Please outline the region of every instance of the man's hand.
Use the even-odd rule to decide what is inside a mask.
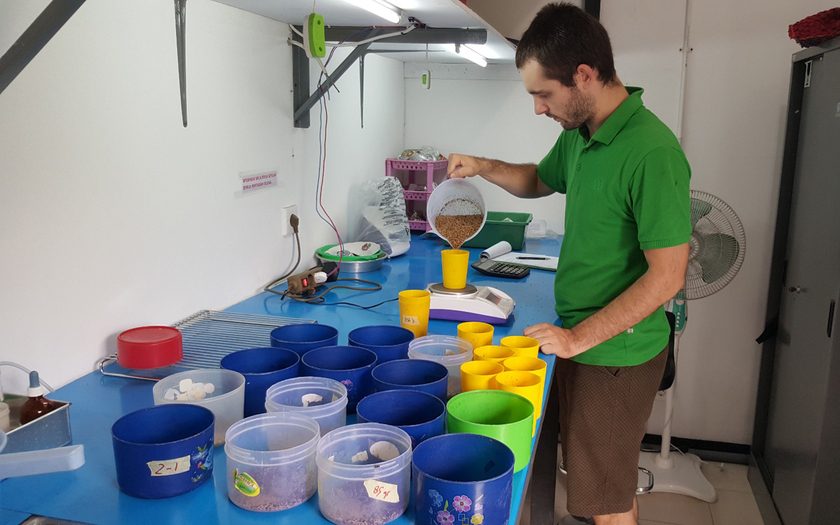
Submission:
[[[538,340],[540,344],[540,349],[543,353],[556,355],[557,357],[567,359],[575,356],[583,352],[588,349],[580,346],[579,342],[575,338],[572,330],[567,329],[546,323],[542,323],[528,327],[524,331],[524,335]]]
[[[449,163],[447,171],[448,178],[458,178],[471,177],[479,174],[481,170],[481,159],[471,156],[459,154],[450,154],[448,159]]]

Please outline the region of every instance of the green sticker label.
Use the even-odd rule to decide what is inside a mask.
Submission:
[[[260,492],[260,488],[257,482],[251,476],[244,472],[240,473],[235,469],[233,472],[233,477],[234,487],[247,497],[256,497]]]

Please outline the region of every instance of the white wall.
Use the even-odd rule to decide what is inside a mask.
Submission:
[[[673,432],[680,437],[738,443],[751,442],[761,347],[753,341],[762,332],[780,176],[791,54],[801,49],[787,37],[787,25],[833,5],[826,0],[808,0],[798,3],[751,0],[735,3],[716,0],[702,2],[690,1],[690,37],[682,143],[693,170],[692,187],[721,197],[737,212],[747,232],[746,261],[734,282],[713,296],[690,303],[688,328],[681,342]],[[446,152],[461,152],[519,162],[538,162],[547,151],[561,130],[552,120],[534,116],[530,97],[517,80],[474,80],[476,73],[465,72],[462,80],[436,80],[431,91],[424,91],[409,77],[406,86],[406,140],[409,145],[431,144]],[[675,86],[672,70],[658,72],[650,61],[631,58],[644,49],[631,43],[650,40],[664,22],[654,0],[633,4],[633,23],[626,22],[627,5],[602,4],[600,11],[613,40],[624,47],[614,49],[622,80],[637,78]],[[537,219],[547,219],[551,228],[562,232],[563,196],[553,196],[537,201],[518,200],[481,181],[491,209],[532,212]],[[657,44],[678,53],[683,41],[671,25],[683,23],[669,11],[671,42]],[[657,401],[648,431],[659,434],[662,427],[662,403]],[[481,8],[492,0],[473,0],[469,5],[489,22],[495,15]],[[645,98],[649,108],[662,101],[656,99],[655,90],[647,90]],[[509,27],[522,23],[515,15],[503,10]]]
[[[310,130],[292,127],[291,56],[286,25],[206,0],[192,0],[187,7],[187,71],[189,128],[181,126],[172,2],[88,0],[0,97],[0,360],[12,360],[37,370],[56,387],[89,372],[98,358],[115,351],[115,335],[128,328],[150,324],[170,324],[202,309],[220,310],[253,294],[265,283],[285,272],[293,262],[293,237],[280,237],[280,207],[296,202],[300,211],[304,265],[311,263],[314,250],[335,238],[313,211],[318,158],[318,110],[313,110]],[[366,128],[358,130],[358,68],[350,68],[329,104],[330,136],[324,204],[333,217],[346,226],[348,188],[366,179],[384,174],[383,159],[402,151],[404,93],[401,62],[370,56],[366,63]],[[243,196],[239,192],[239,172],[277,168],[282,187]],[[24,375],[4,367],[3,386],[9,392],[22,392]]]

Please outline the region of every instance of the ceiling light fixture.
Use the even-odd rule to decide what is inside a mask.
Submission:
[[[487,67],[487,60],[481,55],[475,51],[464,45],[456,44],[454,47],[454,51],[462,57],[465,58],[482,67]]]
[[[349,3],[366,10],[383,18],[394,24],[399,23],[402,17],[400,11],[395,7],[383,0],[345,0]]]

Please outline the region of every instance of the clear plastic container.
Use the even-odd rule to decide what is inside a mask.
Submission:
[[[343,384],[333,379],[309,376],[288,379],[275,384],[267,390],[265,405],[267,412],[292,412],[307,416],[315,420],[319,425],[322,436],[337,428],[342,427],[346,424],[347,390]]]
[[[404,513],[409,502],[412,447],[409,435],[399,428],[376,423],[361,423],[337,429],[323,436],[317,445],[318,484],[320,514],[336,525],[378,525],[390,522]]]
[[[431,231],[444,240],[451,241],[438,231],[436,223],[437,216],[454,216],[477,215],[482,217],[481,222],[475,231],[464,239],[464,243],[477,235],[483,227],[487,218],[487,209],[482,195],[478,188],[464,178],[447,179],[437,186],[430,196],[427,205],[427,216]]]
[[[235,371],[220,369],[199,369],[177,373],[166,377],[157,382],[153,388],[154,404],[158,405],[170,403],[187,403],[203,406],[212,411],[215,417],[214,446],[224,443],[225,433],[230,426],[244,417],[244,399],[245,379],[243,375]],[[201,399],[187,400],[183,401],[166,399],[166,392],[171,389],[179,390],[181,381],[188,379],[195,383],[213,384],[213,391]]]
[[[300,414],[285,412],[256,415],[241,420],[230,427],[226,434],[225,452],[227,456],[227,485],[229,498],[235,505],[246,510],[265,512],[279,511],[297,506],[310,499],[317,489],[317,469],[315,461],[316,448],[320,435],[319,425],[314,419]]]
[[[449,373],[447,394],[449,399],[462,391],[461,383],[460,368],[463,363],[470,361],[473,357],[473,348],[471,343],[467,340],[452,336],[436,335],[429,335],[414,339],[409,346],[408,355],[409,359],[423,359],[438,362],[446,366]]]

